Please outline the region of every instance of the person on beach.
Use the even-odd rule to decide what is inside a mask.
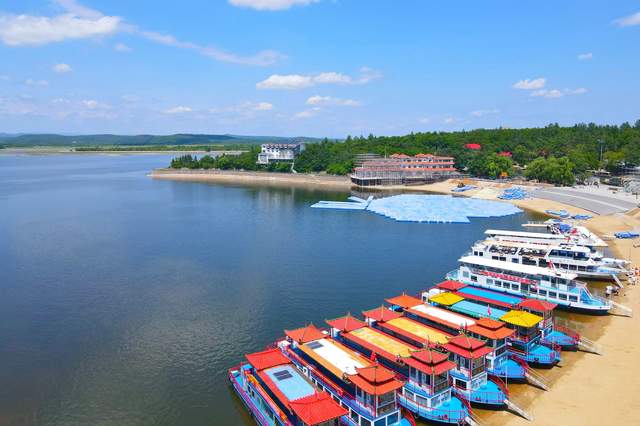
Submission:
[[[607,284],[605,291],[606,297],[609,298],[610,298],[612,290],[612,286],[608,285]]]

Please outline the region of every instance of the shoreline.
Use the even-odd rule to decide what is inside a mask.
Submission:
[[[130,150],[111,150],[77,151],[71,148],[42,147],[44,148],[8,148],[0,149],[0,155],[146,155],[185,155],[189,154],[206,155],[223,155],[221,154],[236,155],[246,151],[228,150],[217,150],[213,151],[195,150]]]
[[[610,316],[594,318],[586,337],[593,339],[604,348],[604,356],[583,352],[563,352],[561,365],[551,370],[535,370],[551,381],[549,392],[527,385],[510,385],[515,398],[535,418],[533,423],[505,411],[477,411],[484,425],[579,424],[587,425],[623,424],[640,411],[640,401],[636,397],[640,392],[640,333],[640,320],[638,315],[630,317]],[[352,186],[349,179],[324,175],[286,174],[264,172],[198,171],[165,170],[155,170],[149,175],[153,178],[187,181],[245,184],[264,184],[326,188],[330,187],[350,190]],[[592,214],[586,210],[559,202],[540,198],[530,198],[522,200],[499,200],[497,197],[504,187],[512,185],[495,182],[479,182],[479,188],[462,193],[451,193],[457,181],[448,180],[431,184],[412,186],[397,186],[371,189],[382,192],[427,192],[480,198],[511,203],[523,209],[542,214],[549,209],[570,211],[574,214]],[[618,231],[640,228],[640,208],[624,213],[597,215],[583,224],[601,237],[609,236]],[[633,266],[640,266],[640,248],[634,246],[634,240],[609,239],[609,248],[615,256],[631,260]],[[640,307],[640,294],[636,288],[625,284],[625,288],[615,300],[637,311]]]
[[[232,171],[211,169],[207,170],[154,169],[148,176],[154,179],[160,179],[197,182],[210,182],[215,183],[264,185],[279,186],[313,186],[319,188],[340,189],[345,191],[350,190],[352,185],[348,177],[344,177],[318,174],[301,174],[270,172],[252,171]]]

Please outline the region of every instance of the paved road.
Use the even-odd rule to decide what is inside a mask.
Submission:
[[[639,206],[635,203],[613,197],[596,194],[587,193],[582,191],[578,191],[567,188],[550,188],[548,189],[540,189],[531,193],[534,197],[552,200],[577,207],[599,214],[609,214],[628,211]]]

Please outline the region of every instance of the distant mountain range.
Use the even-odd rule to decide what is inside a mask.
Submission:
[[[277,142],[281,143],[294,142],[306,142],[311,143],[320,141],[320,138],[300,137],[245,136],[239,135],[184,134],[164,135],[114,135],[110,134],[80,135],[40,134],[14,134],[0,133],[0,146],[15,147],[58,146],[117,146],[121,145],[129,146],[178,145],[199,145],[222,144],[226,145],[245,144],[259,144],[267,142]]]

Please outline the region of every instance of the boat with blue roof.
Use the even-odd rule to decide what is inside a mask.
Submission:
[[[235,391],[248,409],[257,423],[262,426],[283,426],[316,425],[327,426],[345,424],[349,411],[334,400],[330,394],[321,390],[287,357],[277,347],[267,350],[246,355],[246,361],[228,372],[228,377]]]
[[[478,319],[487,318],[493,321],[500,321],[515,331],[505,338],[510,353],[518,359],[526,361],[529,365],[546,368],[556,365],[560,360],[560,353],[556,348],[544,345],[540,342],[542,334],[537,326],[544,318],[521,310],[511,310],[507,311],[480,304],[470,300],[466,300],[455,294],[447,292],[439,292],[429,297],[429,302],[437,306]]]
[[[390,426],[412,426],[414,421],[411,415],[402,413],[398,401],[398,397],[405,383],[397,377],[395,373],[378,363],[365,357],[332,338],[328,332],[310,325],[299,329],[285,331],[286,338],[276,344],[308,378],[320,389],[328,393],[348,411],[348,415],[341,418],[342,424],[353,426],[385,425]]]
[[[541,344],[557,345],[563,350],[576,350],[580,347],[588,351],[593,351],[592,343],[572,329],[557,324],[553,317],[553,312],[557,305],[550,302],[534,299],[530,299],[466,285],[457,281],[443,281],[424,294],[425,301],[433,294],[443,291],[447,291],[481,305],[492,307],[492,313],[499,312],[503,314],[510,309],[522,309],[543,317],[539,325],[541,333]]]
[[[347,316],[327,321],[331,328],[331,334],[333,338],[351,348],[399,374],[405,382],[402,392],[398,395],[400,404],[420,418],[427,421],[444,424],[474,424],[470,408],[466,402],[453,395],[449,378],[449,371],[455,367],[448,359],[447,355],[434,350],[412,345],[385,333],[381,329],[372,327],[375,322],[371,317],[380,318],[385,311],[391,314],[402,315],[383,307],[382,310],[375,309],[365,314],[366,322]],[[392,321],[401,317],[394,316],[394,318],[384,318]]]
[[[420,299],[405,295],[387,299],[392,309],[401,310],[407,320],[413,321],[447,333],[453,337],[476,325],[478,321],[474,318],[424,303]],[[492,352],[486,355],[486,366],[488,374],[513,382],[519,382],[527,380],[527,372],[528,368],[526,364],[510,357],[507,350],[505,339],[498,338],[494,341],[490,339],[485,339],[488,347],[492,347]],[[388,329],[388,324],[383,322],[379,326]]]

